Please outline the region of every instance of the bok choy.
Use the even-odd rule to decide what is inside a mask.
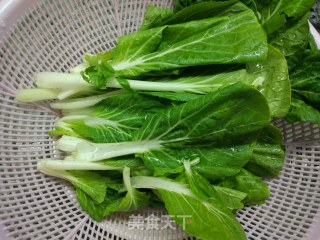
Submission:
[[[310,121],[320,125],[319,71],[320,53],[310,35],[308,21],[309,9],[314,1],[307,0],[271,2],[255,1],[173,0],[174,10],[164,9],[149,5],[140,27],[136,32],[119,37],[116,47],[96,54],[85,54],[82,63],[65,72],[39,72],[35,79],[37,88],[19,90],[15,100],[26,102],[49,100],[50,107],[61,111],[61,116],[49,133],[55,140],[55,148],[65,154],[59,159],[39,159],[37,166],[38,170],[48,175],[69,181],[76,188],[75,195],[82,209],[96,221],[101,221],[115,212],[130,212],[146,207],[163,206],[177,223],[192,236],[205,240],[246,239],[246,235],[236,217],[237,210],[247,206],[265,203],[270,194],[268,187],[261,177],[277,177],[281,172],[285,156],[282,132],[272,123],[274,119],[281,118],[289,122]],[[188,215],[188,224],[182,219],[180,215]]]

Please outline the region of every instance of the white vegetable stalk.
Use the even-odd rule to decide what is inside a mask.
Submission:
[[[60,91],[61,90],[55,89],[45,89],[35,88],[33,89],[23,89],[19,91],[16,95],[16,100],[22,102],[32,102],[44,100],[54,99],[58,99],[58,98]]]
[[[45,160],[40,160],[37,164],[37,169],[41,172],[47,175],[48,175],[60,178],[67,180],[68,180],[71,182],[77,181],[78,180],[74,177],[68,172],[64,170],[58,170],[47,165]]]
[[[190,191],[192,190],[188,189],[186,184],[178,183],[179,182],[174,182],[161,178],[145,176],[137,176],[135,177],[131,177],[131,184],[133,188],[152,189],[163,189],[169,191],[186,195],[193,196],[194,194]]]
[[[138,153],[142,153],[152,149],[160,149],[162,141],[150,140],[151,141],[129,142],[114,143],[100,144],[86,142],[82,142],[77,145],[77,149],[74,153],[74,158],[81,161],[95,161],[112,158],[120,156],[128,155]]]
[[[65,135],[64,135],[57,141],[56,141],[55,145],[57,149],[67,152],[73,152],[77,150],[77,145],[80,143],[88,142],[88,141],[81,138],[74,137]]]
[[[55,89],[51,88],[43,89],[45,88],[24,89],[20,90],[16,95],[16,100],[22,102],[32,102],[44,100],[51,100],[55,99],[62,100],[73,96],[76,94],[82,93],[86,93],[90,92],[96,88],[92,87],[78,87],[80,88],[68,89]]]
[[[148,91],[163,91],[176,92],[187,91],[197,93],[204,93],[201,89],[216,87],[210,84],[204,85],[198,83],[194,84],[192,83],[170,82],[153,82],[149,81],[133,80],[127,80],[129,84],[131,89],[135,90]],[[122,87],[115,78],[114,80],[110,80],[107,84],[107,87],[118,88],[122,88]],[[219,86],[216,86],[217,88],[221,86],[219,83]]]
[[[41,72],[37,74],[36,79],[36,85],[40,88],[54,88],[52,89],[59,88],[70,89],[74,88],[83,87],[90,87],[91,85],[82,78],[81,74],[73,74],[54,72]]]
[[[123,180],[126,190],[132,197],[133,194],[133,190],[131,189],[133,189],[131,184],[130,173],[130,168],[126,167],[124,167],[123,172]]]
[[[199,93],[205,93],[200,89],[213,88],[217,88],[221,87],[221,84],[203,83],[189,83],[169,81],[158,81],[160,82],[135,80],[127,79],[131,89],[135,90],[154,91],[170,91],[172,92],[187,91]],[[89,87],[93,85],[91,85],[83,79],[80,73],[76,73],[72,74],[68,73],[42,72],[36,76],[36,82],[38,87],[49,88],[57,88],[58,85],[60,89],[61,88],[69,89],[74,88]],[[106,87],[117,88],[123,88],[119,83],[115,77],[107,82]]]
[[[110,166],[103,164],[95,162],[91,162],[72,160],[58,160],[46,159],[44,160],[40,160],[38,163],[38,168],[39,170],[43,169],[49,171],[47,170],[52,169],[52,171],[71,170],[122,170],[123,168],[124,167],[114,166]]]
[[[187,160],[184,160],[183,164],[186,172],[186,174],[192,175],[191,165],[192,166],[193,166],[199,163],[200,162],[200,158],[198,157],[191,161]]]

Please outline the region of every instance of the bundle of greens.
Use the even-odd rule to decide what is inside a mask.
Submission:
[[[62,116],[49,134],[58,139],[55,147],[65,153],[65,159],[43,159],[38,162],[38,169],[43,173],[70,181],[76,187],[76,195],[81,207],[96,221],[100,221],[115,212],[130,212],[147,206],[164,207],[179,225],[183,225],[188,233],[200,239],[246,239],[244,231],[236,218],[236,211],[246,206],[264,203],[269,195],[268,187],[260,178],[278,176],[283,165],[285,153],[282,134],[271,122],[276,118],[283,118],[290,122],[309,121],[320,124],[319,84],[320,54],[310,34],[308,23],[309,13],[313,1],[308,0],[271,2],[267,1],[200,1],[181,1],[174,1],[174,11],[149,5],[140,29],[136,32],[119,38],[117,46],[113,49],[93,55],[85,54],[83,63],[75,67],[68,73],[42,72],[36,76],[37,88],[20,90],[15,98],[20,101],[29,102],[51,99],[51,108],[61,110]],[[188,215],[193,221],[186,225],[180,215]]]

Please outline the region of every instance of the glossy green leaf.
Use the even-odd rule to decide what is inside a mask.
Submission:
[[[61,178],[66,180],[72,183],[76,187],[80,189],[88,195],[93,201],[97,203],[101,203],[104,199],[107,187],[106,182],[104,177],[97,173],[93,171],[83,170],[75,170],[69,171],[57,169],[47,165],[45,161],[39,161],[37,165],[37,169],[43,173],[52,176]]]
[[[164,8],[160,8],[152,5],[148,5],[146,9],[146,10],[142,24],[140,28],[140,30],[144,30],[152,28],[159,26],[163,22],[170,18],[174,14],[171,10]]]
[[[78,189],[77,187],[76,192],[77,199],[82,209],[88,213],[91,218],[99,222],[103,220],[107,216],[117,211],[120,203],[122,199],[121,195],[120,195],[115,192],[111,190],[108,190],[103,202],[99,203],[95,203],[86,193],[79,188]]]
[[[150,197],[144,192],[141,192],[132,187],[130,180],[130,168],[125,167],[123,171],[123,179],[127,192],[123,199],[121,201],[118,207],[118,210],[123,212],[127,212],[137,210],[147,205]]]
[[[245,145],[237,145],[233,144],[231,147],[209,148],[197,148],[193,147],[183,148],[166,148],[158,150],[149,151],[139,155],[143,160],[146,167],[152,170],[156,176],[180,172],[183,170],[183,160],[192,160],[198,157],[200,162],[192,167],[193,170],[211,180],[221,179],[226,177],[233,176],[238,173],[241,169],[249,160],[252,154],[253,147],[249,144]]]
[[[316,109],[312,107],[301,100],[293,98],[291,104],[291,106],[289,112],[285,118],[287,122],[292,123],[303,121],[307,121],[315,123],[319,125],[320,125],[320,112]]]
[[[295,70],[290,76],[291,82],[292,87],[293,97],[300,99],[304,101],[309,105],[316,109],[320,110],[320,76],[319,72],[320,66],[320,58],[318,58],[318,61],[311,62],[307,62],[300,67]]]
[[[127,93],[126,93],[112,97],[102,101],[93,107],[93,111],[87,115],[73,115],[62,118],[58,121],[56,129],[51,132],[53,134],[59,134],[75,136],[80,136],[94,142],[101,143],[127,141],[131,140],[133,132],[140,128],[145,118],[147,113],[153,113],[163,108],[162,104],[156,100],[150,97],[142,95]]]
[[[157,191],[159,191],[169,214],[172,215],[175,221],[179,225],[190,234],[200,239],[207,240],[215,239],[216,240],[243,240],[247,238],[241,226],[229,209],[221,207],[220,203],[218,206],[213,202],[209,202],[195,198],[191,196],[181,194],[163,189]]]
[[[283,144],[283,138],[282,134],[278,128],[272,125],[270,125],[261,132],[259,137],[253,149],[253,154],[250,160],[246,165],[245,168],[255,175],[260,176],[278,176],[284,164],[285,154],[285,150]]]
[[[309,26],[308,21],[310,14],[308,13],[295,24],[290,26],[286,26],[273,35],[271,41],[271,45],[278,49],[284,56],[289,57],[295,54],[300,51],[304,51],[308,44],[310,36]]]
[[[255,86],[263,95],[266,99],[268,103],[272,117],[284,117],[287,113],[290,107],[291,93],[291,89],[286,59],[278,50],[271,46],[269,46],[268,56],[267,60],[255,63],[247,64],[247,68],[248,72],[256,76],[254,80],[251,84]]]
[[[181,146],[190,144],[197,145],[217,145],[219,141],[223,140],[234,139],[242,135],[251,133],[264,127],[270,121],[269,110],[264,98],[257,90],[240,83],[223,88],[218,92],[213,92],[175,107],[151,116],[135,134],[134,141],[140,141],[155,140],[161,142],[167,146]]]
[[[222,186],[238,190],[247,194],[247,196],[244,200],[245,205],[253,205],[260,204],[264,203],[266,199],[270,196],[270,193],[267,185],[258,177],[248,171],[244,169],[243,169],[235,176],[227,179],[222,182]]]

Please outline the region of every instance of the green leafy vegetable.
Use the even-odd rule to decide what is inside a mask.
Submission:
[[[117,211],[119,205],[122,200],[122,196],[117,193],[111,190],[107,189],[107,191],[104,200],[100,203],[96,203],[84,192],[80,189],[78,188],[77,187],[76,192],[77,199],[82,209],[84,209],[93,219],[97,221],[101,221],[107,216]]]
[[[218,204],[198,199],[188,195],[178,194],[175,192],[164,189],[159,190],[159,191],[167,209],[170,215],[172,215],[176,223],[183,227],[189,233],[201,239],[234,239],[240,240],[241,239],[246,239],[245,234],[240,224],[236,219],[232,212],[222,207],[222,203]],[[182,218],[177,216],[187,216],[187,219]]]
[[[286,117],[286,120],[290,123],[292,123],[302,121],[310,121],[319,125],[320,125],[320,112],[316,109],[306,104],[304,101],[297,99],[292,98],[291,106],[289,112]]]
[[[148,5],[140,28],[137,32],[119,37],[116,47],[96,54],[85,54],[82,63],[70,69],[69,73],[39,72],[35,79],[37,88],[19,90],[15,100],[26,102],[49,100],[51,108],[61,110],[61,116],[49,134],[55,137],[55,148],[65,153],[64,159],[42,159],[37,163],[38,170],[46,174],[67,180],[75,186],[77,199],[81,207],[92,219],[99,221],[116,212],[130,212],[146,207],[165,207],[174,220],[189,234],[199,239],[232,240],[246,239],[245,233],[236,217],[236,211],[246,206],[264,203],[270,194],[268,187],[260,177],[274,177],[279,175],[284,164],[285,152],[283,136],[278,128],[270,122],[275,118],[285,119],[290,123],[298,121],[311,121],[320,125],[320,69],[320,52],[310,33],[308,21],[313,0],[274,1],[258,0],[227,1],[209,0],[173,0],[173,10]]]
[[[153,171],[155,176],[180,172],[183,170],[183,160],[192,160],[195,158],[199,158],[199,163],[192,167],[194,170],[205,177],[210,180],[215,180],[234,175],[238,173],[241,169],[249,160],[252,155],[253,146],[251,144],[237,145],[231,145],[233,146],[215,147],[210,147],[200,148],[194,147],[165,149],[165,151],[161,150],[155,150],[144,153],[140,156],[143,160],[146,167]]]
[[[159,26],[162,22],[170,18],[174,14],[171,10],[163,8],[159,8],[152,5],[148,5],[145,12],[144,19],[141,25],[140,30],[144,30],[152,28]]]
[[[220,16],[196,20],[179,24],[167,25],[137,32],[120,38],[116,48],[113,52],[113,59],[109,62],[104,64],[99,68],[95,67],[96,71],[94,74],[94,68],[90,67],[82,74],[85,80],[99,87],[102,85],[100,80],[104,78],[106,83],[110,80],[111,76],[134,77],[139,76],[151,71],[163,71],[190,66],[213,64],[238,63],[251,62],[264,59],[267,53],[267,47],[266,36],[256,19],[254,15],[250,10],[240,3],[235,3],[234,6],[237,11],[229,11],[226,16]],[[177,32],[173,38],[171,31]],[[109,72],[107,65],[112,68]],[[104,69],[106,72],[99,71]]]
[[[54,168],[47,164],[46,160],[38,161],[37,167],[40,171],[48,175],[61,178],[66,180],[72,183],[76,187],[80,189],[84,192],[89,195],[92,200],[98,203],[100,203],[103,201],[106,191],[107,186],[104,178],[96,172],[84,170],[78,171],[67,171]]]
[[[150,188],[155,189],[159,192],[170,215],[174,216],[175,221],[187,231],[191,234],[202,239],[212,239],[212,235],[217,239],[246,239],[243,229],[237,220],[231,209],[223,206],[223,202],[212,201],[201,199],[191,192],[186,185],[162,178],[148,177],[133,177],[131,180],[133,186],[137,188]],[[179,217],[180,216],[186,216],[187,219]],[[224,195],[221,193],[220,197]]]
[[[287,114],[290,107],[291,94],[291,90],[287,65],[286,59],[284,57],[278,50],[270,46],[269,47],[268,56],[267,60],[247,65],[248,72],[252,74],[256,74],[256,78],[254,80],[251,84],[255,86],[264,95],[268,102],[269,107],[271,112],[271,116],[276,117],[283,117]]]
[[[272,125],[268,126],[260,135],[253,149],[253,153],[249,162],[246,164],[245,168],[251,172],[258,176],[278,176],[283,166],[284,162],[285,153],[283,145],[283,138],[281,133],[278,128]]]
[[[132,187],[130,180],[130,168],[126,167],[123,171],[123,177],[125,188],[126,186],[127,193],[123,199],[121,201],[118,207],[119,209],[117,210],[126,212],[129,211],[133,211],[141,208],[147,205],[149,201],[149,197],[145,192],[141,192]]]
[[[261,179],[248,171],[244,169],[242,169],[238,174],[233,177],[227,179],[222,182],[222,186],[234,189],[243,192],[247,194],[246,198],[244,199],[244,203],[248,205],[254,205],[264,203],[267,198],[270,195],[268,187]]]
[[[66,134],[81,137],[98,143],[111,142],[131,141],[133,132],[140,128],[147,114],[154,113],[165,107],[160,102],[155,100],[150,97],[142,95],[127,93],[122,94],[113,96],[105,100],[103,100],[92,108],[90,114],[65,116],[59,119],[56,124],[56,128],[50,133],[53,135],[62,135]]]
[[[91,161],[100,160],[125,155],[162,149],[164,147],[184,147],[189,145],[200,146],[213,146],[222,141],[229,142],[233,140],[250,139],[249,135],[262,128],[268,124],[270,120],[269,110],[266,102],[263,96],[257,91],[252,88],[242,84],[236,84],[224,88],[217,92],[207,94],[192,101],[170,108],[165,111],[161,111],[149,117],[140,129],[135,132],[132,142],[127,142],[103,144],[96,144],[84,142],[78,144],[79,146],[75,156],[78,160],[85,159]]]

